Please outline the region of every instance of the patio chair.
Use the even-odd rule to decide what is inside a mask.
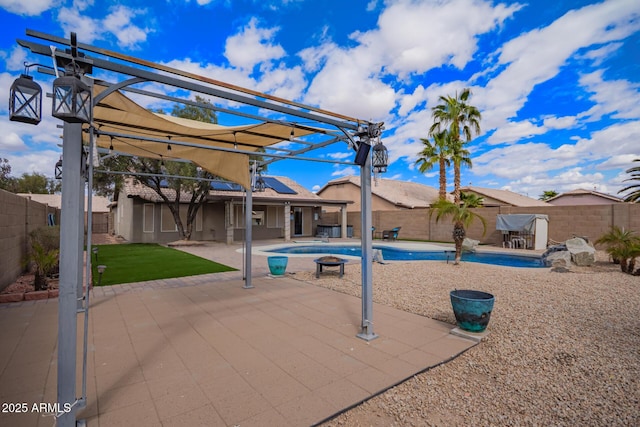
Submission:
[[[396,227],[390,230],[384,230],[382,236],[383,240],[397,240],[399,232],[400,228],[402,227]]]

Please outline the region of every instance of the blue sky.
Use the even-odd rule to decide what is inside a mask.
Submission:
[[[105,2],[98,0],[0,0],[0,98],[8,99],[9,86],[23,70],[23,61],[42,62],[15,43],[27,28],[67,38],[75,30],[79,41],[359,118],[387,123],[383,141],[390,151],[391,164],[385,177],[418,182],[437,187],[437,169],[421,175],[413,165],[432,121],[431,110],[441,95],[452,95],[466,86],[472,89],[471,103],[482,112],[482,133],[469,144],[474,168],[462,170],[462,184],[507,189],[536,198],[545,190],[566,191],[580,187],[616,194],[634,158],[640,158],[640,3],[636,0],[535,0],[528,2],[465,0],[190,0],[126,0]],[[43,121],[38,127],[8,121],[7,103],[0,105],[0,157],[9,158],[14,177],[33,170],[51,176],[60,153],[58,121],[50,116],[50,104],[45,100]],[[357,167],[286,160],[270,165],[270,174],[287,175],[312,190],[339,176],[358,173]],[[315,155],[345,160],[354,157],[345,144],[335,144]],[[36,74],[35,78],[48,91],[52,78]],[[449,190],[454,180],[449,172]]]

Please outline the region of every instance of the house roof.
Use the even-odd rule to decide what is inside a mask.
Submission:
[[[507,205],[519,207],[537,207],[550,206],[546,202],[532,198],[507,190],[494,189],[472,186],[467,186],[460,189],[463,192],[467,191],[472,192],[484,197],[494,199]]]
[[[62,203],[60,194],[42,194],[20,193],[16,193],[20,196],[28,198],[39,203],[45,204],[49,206],[61,209]],[[109,212],[110,200],[105,197],[99,196],[92,196],[92,212],[96,213],[105,212]],[[88,205],[87,197],[85,195],[84,207],[85,205],[85,212]]]
[[[570,191],[562,193],[553,197],[548,199],[547,202],[550,202],[559,198],[570,196],[578,196],[591,195],[603,198],[609,200],[617,202],[624,202],[624,199],[605,193],[599,192],[594,190],[580,189],[575,189]]]
[[[413,182],[403,181],[388,179],[377,179],[377,181],[372,183],[371,188],[372,194],[381,198],[395,205],[408,208],[415,208],[428,207],[433,203],[438,200],[439,194],[438,190],[429,186]],[[360,187],[360,176],[348,176],[336,179],[330,181],[321,188],[318,192],[319,195],[328,187],[334,185],[348,183]]]
[[[272,188],[266,188],[264,192],[254,192],[253,197],[254,203],[259,202],[290,202],[324,204],[347,204],[353,202],[345,200],[326,200],[308,190],[290,178],[282,176],[271,176],[292,191],[285,193],[278,192]],[[155,202],[162,202],[161,197],[152,189],[142,184],[131,178],[125,180],[123,188],[125,195],[129,197],[138,197],[144,200]],[[216,190],[212,189],[209,193],[208,200],[220,200],[239,199],[245,194],[241,191],[225,190]],[[163,190],[169,199],[173,200],[175,196],[175,191],[171,189],[167,188]],[[190,194],[186,192],[182,192],[180,201],[187,204],[190,200]]]

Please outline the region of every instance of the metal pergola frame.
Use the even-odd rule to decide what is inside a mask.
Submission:
[[[361,183],[362,309],[361,328],[358,337],[367,340],[376,338],[373,328],[372,276],[371,183],[372,168],[370,154],[358,164],[353,162],[305,157],[304,154],[335,143],[344,142],[355,152],[364,144],[371,146],[380,136],[384,124],[354,118],[222,82],[81,43],[73,44],[75,37],[65,39],[27,29],[26,34],[31,38],[44,40],[49,44],[42,44],[35,41],[18,39],[17,43],[34,53],[53,59],[56,73],[56,62],[73,60],[108,73],[110,78],[119,79],[117,83],[106,83],[109,87],[92,101],[92,108],[103,98],[117,89],[173,102],[212,108],[195,102],[132,87],[141,83],[160,83],[174,88],[233,102],[257,109],[257,114],[215,106],[213,110],[257,121],[285,124],[293,127],[320,129],[321,141],[295,139],[290,142],[299,146],[295,149],[272,147],[259,154],[266,165],[284,159],[316,161],[360,166]],[[91,275],[91,223],[88,224],[86,285],[83,291],[83,276],[84,210],[85,172],[91,189],[93,166],[91,160],[86,172],[82,138],[83,130],[82,124],[64,122],[63,133],[62,189],[58,334],[57,401],[60,409],[71,405],[71,411],[56,413],[56,426],[73,427],[85,423],[76,419],[76,410],[86,404],[86,341]],[[82,396],[77,398],[76,383],[77,315],[84,312],[85,333]],[[246,225],[245,242],[245,259],[246,273],[244,288],[252,288],[251,277],[252,227]],[[236,149],[232,144],[228,147],[200,147],[196,144],[170,139],[171,144],[248,154],[256,153]],[[246,191],[246,224],[251,225],[252,191]],[[94,134],[101,131],[90,125],[89,151],[93,150]],[[264,111],[279,114],[287,119],[274,119]],[[74,55],[78,49],[95,55]],[[50,70],[41,67],[38,71],[51,74]],[[60,45],[63,49],[52,48],[51,42]],[[83,76],[82,80],[92,85],[91,80]],[[158,143],[167,144],[167,140],[157,139]],[[127,137],[125,133],[116,135],[122,139]]]

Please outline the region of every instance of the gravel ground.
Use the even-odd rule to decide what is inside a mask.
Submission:
[[[495,294],[496,302],[488,328],[489,334],[482,343],[450,362],[418,375],[328,422],[323,426],[640,426],[640,277],[621,273],[618,266],[605,262],[601,253],[595,267],[574,267],[569,273],[557,273],[544,269],[521,269],[466,263],[457,266],[440,262],[399,262],[374,265],[374,302],[455,324],[448,294],[451,289],[477,289]],[[325,274],[316,280],[313,272],[297,272],[295,277],[316,285],[359,296],[360,292],[360,265],[353,264],[346,267],[344,279]]]

